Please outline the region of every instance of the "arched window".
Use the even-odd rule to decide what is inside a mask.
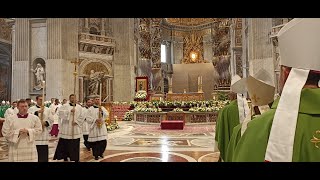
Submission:
[[[161,44],[161,61],[162,63],[166,63],[166,46],[163,44]]]

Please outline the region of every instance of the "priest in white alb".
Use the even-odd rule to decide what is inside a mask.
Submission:
[[[9,116],[14,115],[18,113],[17,105],[17,101],[15,101],[11,104],[13,105],[5,111],[4,117],[6,120]]]
[[[90,130],[89,131],[89,135],[88,140],[92,149],[93,156],[95,157],[95,161],[99,159],[99,155],[102,159],[104,157],[103,154],[106,148],[107,144],[107,130],[106,126],[105,121],[109,115],[107,110],[102,106],[100,101],[101,101],[100,97],[96,97],[94,100],[95,105],[90,108],[87,116],[86,119],[89,125]]]
[[[9,152],[8,154],[10,162],[38,162],[37,151],[35,141],[37,136],[42,133],[42,127],[40,119],[36,116],[28,113],[28,103],[24,100],[19,100],[17,104],[19,112],[16,114],[8,117],[5,121],[3,125],[2,132],[3,135],[7,140],[9,144]]]
[[[49,108],[45,107],[43,103],[43,99],[42,95],[38,95],[37,97],[36,95],[36,105],[29,108],[28,112],[37,116],[38,116],[42,124],[42,133],[36,137],[36,144],[38,155],[38,162],[48,162],[49,150],[48,144],[50,139],[49,132],[51,129],[53,122],[53,121],[49,119],[49,115],[50,111]]]
[[[89,109],[92,105],[93,104],[92,99],[88,98],[86,100],[86,106],[84,107],[83,108],[84,121],[82,127],[82,131],[84,140],[84,144],[88,151],[90,151],[90,143],[88,142],[89,130],[89,126],[87,120],[87,118],[86,118],[89,112]]]
[[[62,105],[58,110],[58,114],[60,119],[61,119],[61,124],[59,124],[59,139],[57,147],[54,156],[53,160],[57,160],[64,159],[64,161],[68,161],[69,157],[71,162],[72,161],[79,162],[80,156],[80,139],[82,135],[82,129],[83,117],[82,108],[80,105],[76,104],[76,97],[73,93],[69,97],[69,99],[70,103]]]

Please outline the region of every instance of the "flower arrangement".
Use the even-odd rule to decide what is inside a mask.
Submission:
[[[143,90],[138,91],[135,95],[135,99],[145,100],[147,97],[147,92]]]
[[[175,108],[171,111],[176,112],[183,112],[183,109],[179,108]]]
[[[116,123],[113,123],[105,126],[107,126],[107,131],[112,131],[120,128],[121,127],[117,124],[119,123],[114,122]]]
[[[141,107],[137,107],[133,110],[137,112],[162,112],[162,109],[160,108],[153,108]]]
[[[129,110],[131,111],[126,112],[124,117],[123,120],[124,121],[132,121],[133,119],[133,110]]]

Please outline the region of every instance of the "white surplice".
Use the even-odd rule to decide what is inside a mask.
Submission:
[[[82,126],[84,118],[82,111],[82,107],[80,105],[76,104],[75,110],[74,121],[76,124],[77,125],[72,125],[73,115],[74,114],[70,111],[74,108],[68,103],[63,105],[58,109],[58,115],[61,120],[61,122],[59,125],[59,137],[64,139],[77,139],[82,137]],[[74,137],[72,138],[72,128],[74,128]]]
[[[109,115],[107,110],[103,107],[101,107],[103,113],[102,118],[102,124],[100,128],[96,123],[96,121],[99,117],[99,108],[96,108],[93,106],[89,108],[89,112],[86,118],[89,125],[90,130],[89,131],[88,141],[90,142],[94,142],[103,140],[107,140],[107,130],[105,121],[106,119]]]
[[[49,119],[49,115],[50,111],[49,109],[50,108],[44,107],[44,111],[43,120],[44,122],[48,122],[49,126],[48,127],[44,126],[43,129],[42,133],[36,137],[36,145],[48,145],[49,143],[50,138],[49,133],[52,127],[53,121]],[[33,114],[33,116],[35,112],[40,110],[41,108],[41,107],[36,105],[29,108],[28,113]],[[38,117],[40,118],[40,114],[42,113],[39,113]]]
[[[42,133],[42,127],[40,119],[36,116],[29,113],[27,118],[20,118],[16,115],[11,116],[6,119],[3,125],[2,132],[3,136],[8,140],[9,144],[9,162],[37,162],[38,160],[37,151],[35,142],[36,136]],[[19,135],[19,130],[25,128],[28,130],[29,135]]]

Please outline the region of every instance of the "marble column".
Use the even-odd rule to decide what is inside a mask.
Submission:
[[[272,18],[249,18],[248,21],[248,43],[247,45],[248,51],[249,71],[250,75],[256,74],[260,69],[265,69],[273,80],[274,78],[274,65],[272,53],[272,45],[271,40],[269,37],[269,35],[272,29]]]
[[[161,70],[161,31],[160,24],[162,19],[160,18],[152,18],[151,23],[151,55],[152,65],[154,70],[152,71],[153,75],[152,84],[154,93],[155,92],[158,92],[160,88],[162,93],[163,91],[163,82]]]
[[[114,56],[114,69],[113,73],[114,81],[113,83],[114,87],[113,89],[114,101],[129,101],[133,100],[132,91],[135,91],[133,84],[134,84],[134,78],[132,70],[134,66],[132,63],[134,58],[134,19],[132,18],[112,18],[114,31],[114,36],[116,40],[116,50]]]
[[[89,33],[89,18],[84,18],[85,20],[85,30],[84,28],[85,33]]]
[[[101,21],[101,34],[102,36],[106,36],[105,25],[105,18],[102,18]]]
[[[31,74],[30,69],[30,26],[29,19],[27,18],[17,18],[16,20],[15,18],[14,39],[14,46],[12,70],[12,100],[20,99],[29,97],[30,85],[30,78]]]

